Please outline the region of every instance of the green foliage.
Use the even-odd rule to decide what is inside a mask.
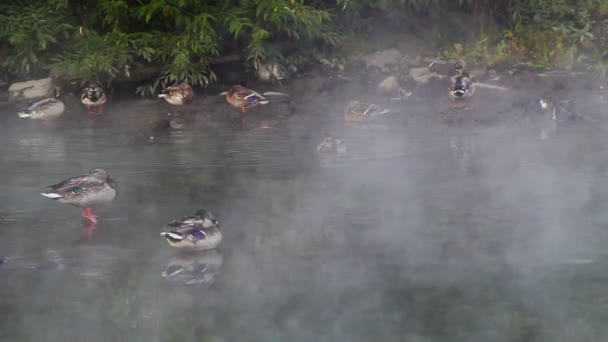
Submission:
[[[33,66],[43,69],[51,69],[53,75],[71,79],[103,80],[108,81],[120,76],[127,67],[141,64],[158,65],[163,67],[161,75],[151,83],[137,89],[140,94],[150,94],[169,84],[183,81],[203,86],[215,80],[215,76],[209,69],[211,57],[218,56],[221,51],[228,53],[245,52],[244,59],[255,69],[266,63],[285,60],[279,45],[289,43],[301,49],[314,47],[318,44],[333,46],[339,43],[341,35],[333,23],[331,9],[311,5],[313,1],[295,0],[251,0],[204,2],[192,0],[154,0],[143,2],[119,0],[82,1],[78,0],[54,0],[29,6],[16,1],[5,4],[0,29],[2,41],[8,43],[15,51],[8,69],[17,74],[29,74]],[[85,36],[79,37],[76,25],[64,24],[69,21],[82,23]],[[65,39],[59,43],[59,35],[64,35]],[[55,50],[48,47],[52,44],[57,45]],[[36,30],[30,30],[34,21]]]
[[[67,23],[67,19],[60,10],[45,5],[44,1],[10,1],[0,4],[0,41],[6,42],[11,48],[3,66],[12,71],[21,74],[35,74],[47,68],[49,60],[49,52],[58,47],[60,39],[67,39],[73,26]]]
[[[339,45],[346,33],[361,38],[373,33],[378,25],[402,30],[408,19],[425,16],[425,32],[436,32],[425,38],[438,48],[449,47],[455,42],[465,44],[465,58],[490,63],[498,58],[532,61],[537,65],[572,67],[584,61],[599,75],[604,75],[608,45],[608,24],[604,19],[608,13],[608,1],[604,0],[365,0],[231,0],[221,1],[165,0],[134,1],[126,0],[5,0],[0,6],[0,45],[9,47],[3,66],[15,75],[39,74],[49,69],[54,76],[82,80],[111,81],[117,77],[128,79],[128,69],[154,65],[161,70],[156,79],[138,88],[139,94],[151,94],[170,84],[183,81],[203,87],[217,78],[210,67],[214,57],[239,53],[250,69],[259,69],[271,63],[284,67],[295,60],[300,61],[322,49]],[[489,21],[500,23],[505,33],[495,40],[496,33],[487,31]],[[477,34],[477,42],[470,43],[471,32]],[[84,29],[84,36],[78,35],[81,24]],[[442,24],[451,28],[441,31]],[[474,17],[467,22],[461,18],[470,17]]]
[[[532,60],[536,64],[542,66],[554,66],[571,67],[575,65],[583,47],[592,45],[596,38],[593,32],[596,26],[596,21],[593,14],[598,12],[605,1],[601,0],[587,0],[583,1],[567,0],[512,0],[509,7],[510,15],[510,27],[505,33],[503,40],[499,46],[501,53],[512,58]],[[596,46],[599,50],[608,48],[608,45]]]

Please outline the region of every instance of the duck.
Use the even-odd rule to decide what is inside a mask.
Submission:
[[[595,121],[587,116],[576,112],[566,107],[565,102],[559,102],[549,97],[540,98],[539,102],[541,107],[545,113],[551,116],[551,119],[557,123],[560,123],[568,121],[584,120],[591,121]]]
[[[189,84],[185,83],[181,83],[176,85],[168,87],[162,91],[158,96],[160,98],[164,98],[169,104],[176,105],[186,105],[192,102],[194,98],[194,92],[192,88]]]
[[[347,122],[351,122],[364,123],[374,120],[383,115],[391,112],[390,110],[375,104],[367,103],[355,100],[350,102],[349,103],[344,112],[344,117]]]
[[[26,110],[16,113],[20,118],[24,118],[36,120],[40,120],[47,121],[55,119],[62,115],[65,110],[65,105],[59,98],[59,93],[56,89],[54,92],[54,97],[47,98],[33,102]]]
[[[229,104],[235,107],[241,108],[241,113],[246,113],[248,109],[254,107],[258,105],[265,105],[271,102],[265,97],[253,90],[239,85],[234,85],[227,91],[226,95],[226,99]]]
[[[218,279],[223,263],[223,256],[218,250],[210,250],[196,253],[179,253],[172,258],[161,274],[163,278],[169,281],[179,283],[190,285],[194,284],[207,285],[212,285]]]
[[[317,147],[318,152],[323,155],[342,155],[346,153],[347,149],[346,144],[339,139],[328,136],[323,139]]]
[[[100,87],[94,84],[92,84],[84,89],[83,90],[81,96],[81,101],[87,108],[89,114],[97,115],[103,113],[103,106],[106,102],[106,96],[104,90]],[[94,113],[92,109],[95,107],[97,109]]]
[[[88,174],[69,178],[58,183],[48,187],[46,192],[41,193],[42,196],[58,201],[58,202],[68,204],[82,208],[82,217],[87,219],[93,223],[97,223],[97,216],[93,214],[91,207],[100,204],[108,203],[114,200],[116,196],[116,183],[106,170],[99,168],[92,168]]]
[[[450,79],[449,95],[450,99],[454,101],[471,97],[475,91],[475,87],[468,73],[464,68],[463,63],[457,62],[454,67],[455,73]]]
[[[135,145],[155,144],[163,141],[163,139],[170,135],[172,131],[183,129],[185,123],[181,116],[168,112],[166,116],[155,120],[151,120],[142,128],[138,130],[129,138],[129,142]]]
[[[191,250],[196,250],[200,251],[214,249],[219,245],[222,240],[222,234],[219,228],[219,223],[210,212],[204,209],[200,209],[191,216],[183,217],[182,219],[176,220],[165,226],[166,231],[161,232],[161,236],[165,237],[170,246],[182,249]]]

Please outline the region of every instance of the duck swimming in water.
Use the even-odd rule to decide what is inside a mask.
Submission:
[[[317,151],[321,154],[326,155],[342,155],[346,153],[347,149],[346,144],[339,139],[331,137],[325,137],[317,147]]]
[[[219,228],[219,223],[208,210],[200,209],[193,215],[172,222],[165,227],[167,231],[161,232],[161,236],[165,237],[170,246],[185,249],[202,251],[216,248],[222,240],[222,234]]]
[[[100,87],[96,85],[92,84],[84,89],[81,95],[81,102],[87,107],[89,115],[90,114],[98,115],[103,113],[103,106],[106,102],[106,96],[104,90]],[[98,108],[94,113],[92,108]]]
[[[454,67],[455,71],[455,75],[451,77],[450,81],[449,94],[450,99],[455,101],[468,98],[472,96],[475,91],[475,87],[468,73],[464,69],[463,65],[459,62],[457,62]],[[456,108],[463,107],[467,104],[456,105],[454,102],[453,107]]]
[[[242,113],[246,113],[248,109],[254,107],[258,105],[263,105],[271,102],[265,97],[253,90],[239,85],[234,85],[236,86],[231,87],[226,94],[226,99],[228,103],[235,107],[241,108]]]
[[[87,219],[93,223],[97,223],[97,216],[92,213],[91,207],[100,204],[111,202],[116,197],[116,184],[109,174],[103,169],[96,168],[89,171],[89,174],[70,178],[56,184],[49,186],[46,192],[41,193],[42,196],[58,201],[58,202],[77,206],[82,208],[82,217]]]
[[[368,123],[378,118],[383,115],[391,112],[390,110],[378,105],[369,103],[361,102],[357,100],[349,102],[344,112],[344,117],[347,122]]]

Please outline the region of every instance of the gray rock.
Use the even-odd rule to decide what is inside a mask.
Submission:
[[[433,72],[427,67],[420,67],[416,68],[413,68],[409,70],[409,74],[412,79],[417,82],[420,83],[426,84],[427,83],[433,78],[439,76],[434,72]]]
[[[265,82],[269,82],[283,79],[285,76],[284,69],[280,67],[280,65],[276,63],[271,63],[265,64],[260,65],[257,71],[257,76],[259,81]]]
[[[425,57],[423,60],[424,63],[428,65],[432,64],[440,60],[437,59],[439,58],[433,57]]]
[[[481,79],[486,76],[488,72],[486,67],[483,66],[481,67],[470,70],[469,74],[474,78],[479,79],[477,80]]]
[[[365,63],[367,68],[375,67],[383,71],[389,71],[397,68],[400,64],[403,58],[402,54],[398,51],[394,49],[390,49],[386,50],[378,51],[372,54],[364,56],[362,58]]]
[[[54,86],[53,81],[50,77],[48,78],[19,82],[14,83],[9,86],[9,101],[13,101],[25,99],[32,99],[44,97],[52,96],[53,86]]]
[[[417,55],[409,61],[409,63],[410,65],[419,66],[423,63],[423,60],[420,54]],[[431,63],[430,61],[429,64]]]
[[[398,92],[399,88],[399,84],[396,76],[389,76],[381,82],[377,86],[380,91],[385,94],[394,94]]]
[[[429,70],[435,73],[442,75],[452,75],[454,72],[454,63],[452,63],[440,60],[437,60],[429,66]]]

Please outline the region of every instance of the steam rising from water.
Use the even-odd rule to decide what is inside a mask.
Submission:
[[[570,340],[573,325],[579,329],[575,341],[602,337],[604,307],[599,300],[605,284],[604,250],[606,217],[602,207],[606,194],[604,144],[605,124],[563,126],[551,139],[539,140],[538,127],[522,122],[467,126],[449,126],[433,122],[433,115],[446,104],[425,93],[420,100],[399,104],[398,124],[380,131],[343,126],[340,110],[349,98],[296,102],[296,118],[281,128],[266,130],[237,130],[226,124],[211,126],[197,122],[156,146],[124,147],[131,131],[121,120],[136,121],[155,115],[151,106],[109,106],[107,121],[90,124],[78,113],[71,113],[75,123],[50,129],[9,119],[0,130],[3,189],[0,195],[0,251],[10,260],[0,265],[4,280],[0,288],[0,312],[4,312],[0,340],[78,340],[93,337],[102,340],[321,340],[385,340],[440,341],[452,339],[506,341],[513,335],[555,341]],[[160,274],[177,256],[157,235],[162,224],[204,206],[221,220],[224,237],[221,262],[185,258],[185,265],[213,264],[218,280],[190,286],[165,280]],[[112,205],[99,209],[100,221],[92,241],[82,241],[77,209],[40,199],[39,189],[64,178],[85,172],[93,167],[105,167],[118,182],[118,197]],[[319,161],[314,146],[327,133],[345,140],[350,155],[324,164]],[[513,93],[504,98],[479,90],[476,114],[513,111]],[[407,117],[427,120],[433,123],[402,125]],[[220,124],[227,112],[214,117]]]

